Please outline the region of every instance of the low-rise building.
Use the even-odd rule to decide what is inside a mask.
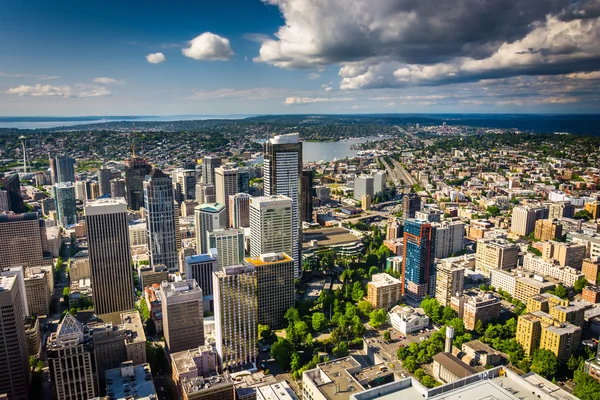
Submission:
[[[413,332],[419,331],[429,326],[430,320],[422,308],[415,308],[407,306],[396,306],[392,308],[388,314],[389,321],[393,328],[406,335]]]
[[[140,284],[142,288],[149,287],[155,284],[160,284],[164,281],[168,279],[168,270],[165,264],[159,264],[152,267],[148,265],[142,265],[138,266],[138,273]]]
[[[464,304],[463,319],[466,330],[474,330],[476,325],[477,321],[481,321],[484,325],[489,321],[497,319],[500,315],[501,307],[500,299],[492,294],[486,293],[482,293],[477,296],[470,297]]]
[[[484,366],[499,366],[502,362],[502,357],[501,353],[487,345],[478,340],[474,340],[463,344],[461,350],[471,359]]]
[[[136,365],[131,361],[124,361],[118,368],[110,369],[105,372],[106,392],[107,396],[111,399],[121,399],[134,398],[137,400],[157,400],[158,398],[154,384],[150,367],[147,363]]]
[[[515,288],[515,292],[513,297],[526,304],[529,298],[554,289],[555,285],[550,282],[545,282],[537,279],[526,277],[521,277],[516,280]]]
[[[69,276],[72,281],[77,281],[81,279],[91,278],[89,255],[88,250],[83,250],[79,252],[72,258],[71,257]]]
[[[517,274],[508,271],[496,269],[498,270],[490,270],[490,286],[494,288],[504,290],[502,291],[509,293],[513,298],[515,292],[516,282],[518,278]]]
[[[437,380],[446,383],[450,383],[467,377],[477,373],[477,370],[465,363],[450,353],[445,352],[443,353],[439,353],[433,356],[433,364],[432,368],[433,372],[433,377]]]
[[[207,344],[199,347],[170,354],[173,378],[176,383],[184,378],[192,379],[201,376],[209,376],[218,369],[218,356],[213,346]]]
[[[582,300],[592,303],[600,303],[600,286],[593,285],[589,285],[582,289]]]
[[[193,378],[182,378],[180,381],[176,382],[183,400],[235,400],[235,393],[233,381],[227,372],[220,375],[215,373],[207,377],[201,376]]]
[[[598,275],[600,272],[600,259],[585,258],[582,263],[582,272],[588,282],[594,285],[598,284],[597,279]]]

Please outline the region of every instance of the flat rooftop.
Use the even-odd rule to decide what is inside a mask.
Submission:
[[[317,374],[312,375],[312,381],[326,399],[331,400],[344,400],[349,399],[352,394],[363,391],[365,389],[347,373],[347,370],[356,370],[357,373],[360,369],[360,364],[352,357],[346,357],[344,358],[335,360],[325,363],[319,364],[316,370],[311,370]],[[323,373],[326,377],[326,379],[322,376]]]
[[[108,370],[105,373],[107,385],[107,393],[111,398],[120,399],[133,398],[143,400],[153,400],[158,398],[155,389],[149,364],[146,363],[135,366],[123,363],[122,367]]]
[[[359,238],[352,234],[347,229],[339,227],[335,227],[331,228],[326,228],[322,229],[305,231],[302,236],[303,242],[303,247],[309,247],[310,241],[317,240],[319,246],[332,246],[356,242],[361,240]]]
[[[526,277],[522,277],[517,279],[517,282],[521,282],[529,286],[537,287],[538,288],[543,289],[555,286],[554,283],[550,282],[541,282],[535,279]]]

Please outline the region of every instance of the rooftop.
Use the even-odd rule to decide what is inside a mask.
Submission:
[[[349,399],[352,394],[358,392],[363,391],[364,389],[350,374],[359,372],[361,368],[359,364],[352,356],[323,363],[318,365],[316,369],[307,371],[303,374],[310,379],[326,399],[333,399],[340,400]]]
[[[442,366],[449,371],[454,375],[460,378],[464,378],[477,373],[477,370],[476,370],[456,357],[449,353],[444,352],[436,354],[433,358],[434,362],[438,362]]]
[[[226,373],[222,375],[215,375],[209,377],[185,378],[181,379],[181,385],[183,389],[187,394],[190,398],[190,394],[200,392],[205,390],[216,389],[220,388],[225,389],[230,386],[233,392],[233,382],[230,376]]]
[[[257,400],[297,400],[298,398],[285,381],[281,381],[283,382],[279,382],[257,388]]]
[[[310,242],[313,240],[318,240],[318,246],[332,246],[360,241],[358,237],[354,235],[347,229],[339,227],[334,227],[332,228],[328,228],[305,231],[302,236],[303,243],[303,247],[308,247]]]
[[[536,287],[540,289],[545,289],[550,288],[555,286],[554,283],[550,282],[542,282],[538,280],[531,278],[527,277],[517,278],[517,282],[520,282],[529,286],[530,286]]]
[[[121,363],[121,367],[105,371],[107,385],[106,390],[108,396],[112,399],[128,399],[133,398],[141,400],[151,400],[158,399],[152,378],[150,367],[147,363],[134,366],[132,361]]]
[[[400,284],[400,280],[386,273],[378,273],[380,274],[376,274],[372,275],[372,281],[368,283],[379,288],[379,287],[383,287],[391,285]]]
[[[256,266],[267,264],[279,263],[290,262],[294,260],[291,257],[284,253],[268,253],[258,256],[245,258],[245,261]]]
[[[195,210],[200,210],[206,212],[219,212],[225,208],[225,205],[224,205],[220,203],[204,203],[206,204],[202,204],[195,207]]]
[[[215,258],[213,257],[209,254],[197,254],[199,255],[194,255],[185,257],[185,262],[189,264],[201,263],[215,261]]]

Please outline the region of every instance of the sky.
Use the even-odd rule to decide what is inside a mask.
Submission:
[[[199,114],[416,113],[597,113],[600,109],[600,0],[194,0],[61,1],[31,0],[25,2],[0,0],[0,116],[169,115]]]

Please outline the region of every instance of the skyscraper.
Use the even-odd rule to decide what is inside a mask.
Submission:
[[[112,170],[108,168],[102,167],[98,172],[98,181],[100,192],[100,196],[107,195],[105,194],[111,195],[111,186],[110,182],[113,178],[112,174]]]
[[[25,208],[23,198],[21,194],[20,180],[18,174],[13,174],[9,176],[2,178],[2,184],[4,188],[7,192],[9,205],[9,210],[17,214],[25,212]]]
[[[435,231],[429,222],[421,220],[411,219],[407,219],[404,223],[404,244],[402,274],[402,294],[419,300],[429,294],[434,294],[433,281],[435,253]]]
[[[66,156],[57,156],[55,160],[56,166],[56,183],[69,182],[75,182],[75,171],[74,167],[75,161],[72,157]]]
[[[87,201],[88,197],[87,192],[87,185],[86,181],[82,181],[80,180],[75,182],[74,181],[75,198],[80,201],[83,202]]]
[[[203,183],[210,184],[215,184],[215,174],[214,170],[221,166],[221,158],[216,156],[204,156],[202,164],[202,179]]]
[[[175,200],[180,204],[185,200],[192,200],[196,198],[196,169],[187,169],[179,168],[172,171],[173,184],[175,192]]]
[[[85,215],[87,228],[91,279],[94,285],[93,296],[96,314],[104,314],[130,310],[134,308],[133,283],[131,264],[131,257],[127,219],[127,206],[124,199],[101,199],[87,203],[85,207]]]
[[[75,189],[72,182],[61,182],[54,185],[53,189],[55,202],[55,207],[57,214],[58,224],[63,227],[71,225],[77,224],[77,209],[75,199]]]
[[[282,195],[272,196],[255,197],[251,199],[250,206],[250,225],[251,229],[250,242],[250,253],[253,257],[268,253],[284,253],[289,254],[293,249],[293,203],[290,198]]]
[[[196,185],[196,196],[195,198],[198,204],[213,203],[217,202],[216,201],[216,195],[215,188],[214,184],[207,184],[199,181]]]
[[[224,204],[216,203],[210,204],[206,203],[195,207],[196,246],[198,254],[207,254],[209,249],[207,239],[208,232],[211,232],[218,229],[226,229],[225,208]]]
[[[267,325],[273,329],[282,327],[285,313],[289,308],[294,307],[295,301],[294,278],[294,268],[293,259],[285,253],[271,253],[269,254],[263,254],[257,257],[250,257],[245,259],[246,263],[254,266],[257,273],[257,290],[258,324]]]
[[[237,194],[229,196],[230,226],[233,228],[250,227],[250,202],[251,196],[246,193],[237,193]]]
[[[257,362],[257,356],[258,352],[257,345],[258,324],[257,319],[257,274],[254,265],[239,265],[226,267],[223,271],[215,272],[213,276],[215,317],[216,346],[222,368],[234,367]]]
[[[405,220],[411,218],[415,218],[415,213],[421,209],[421,200],[420,196],[415,193],[410,193],[403,196],[403,213],[402,217],[404,221]]]
[[[25,335],[24,319],[26,315],[24,297],[23,268],[19,268],[20,272],[9,269],[2,271],[0,278],[0,328],[2,332],[0,339],[0,392],[7,394],[9,399],[28,399],[29,365]]]
[[[220,167],[215,169],[215,180],[216,196],[217,202],[225,205],[226,219],[228,226],[230,226],[230,217],[229,196],[237,194],[238,188],[238,183],[237,168],[226,168]]]
[[[303,170],[301,178],[301,202],[300,213],[302,221],[312,221],[313,219],[312,213],[313,207],[312,201],[313,197],[313,182],[314,170]]]
[[[366,195],[373,197],[374,193],[374,179],[372,176],[362,175],[355,178],[354,184],[354,200],[361,201],[363,196]]]
[[[173,190],[171,178],[160,170],[155,168],[147,175],[143,184],[144,192],[144,206],[146,210],[147,230],[151,264],[155,266],[163,263],[171,274],[179,270],[176,233],[175,215],[173,195]]]
[[[264,158],[264,192],[265,196],[274,195],[281,195],[288,196],[292,201],[292,251],[288,254],[294,259],[295,267],[295,276],[299,277],[301,274],[300,255],[301,233],[299,205],[301,195],[300,178],[303,166],[302,161],[302,144],[299,140],[299,133],[292,133],[294,134],[278,135],[270,139],[265,143]]]
[[[165,338],[166,346],[170,354],[198,347],[204,345],[203,300],[202,291],[194,280],[188,279],[184,281],[174,282],[163,281],[161,285],[162,299],[163,330]]]
[[[125,160],[125,170],[126,194],[128,207],[134,210],[137,210],[144,205],[143,192],[143,183],[146,175],[148,175],[151,171],[152,167],[145,159],[133,156],[131,159]]]
[[[110,181],[110,194],[112,198],[116,198],[120,197],[122,198],[126,198],[126,184],[125,180],[121,179],[114,179]]]
[[[0,214],[0,267],[21,266],[38,266],[43,264],[44,255],[44,251],[48,249],[45,222],[39,219],[37,212],[32,212],[21,214]]]
[[[238,193],[248,193],[250,189],[250,184],[249,186],[250,178],[250,171],[246,170],[240,170],[242,169],[238,170]]]
[[[217,260],[211,253],[185,257],[184,265],[184,269],[187,279],[191,279],[197,282],[198,285],[202,290],[204,305],[204,309],[214,311],[213,303],[213,272],[216,272],[220,270]]]
[[[526,236],[535,231],[536,209],[525,206],[523,207],[514,207],[512,211],[511,224],[510,231],[521,236]]]
[[[244,235],[242,230],[236,229],[227,229],[225,230],[215,230],[208,234],[208,245],[209,249],[217,249],[217,254],[218,264],[221,270],[226,266],[237,265],[243,261],[244,253]]]

